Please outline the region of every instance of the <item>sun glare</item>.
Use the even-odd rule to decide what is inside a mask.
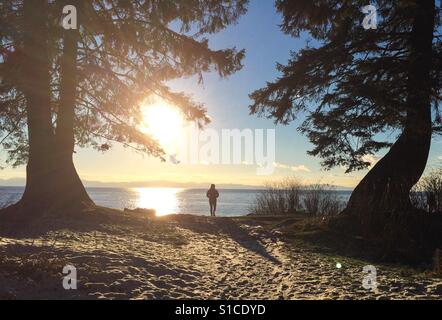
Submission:
[[[170,105],[164,101],[157,101],[152,104],[145,104],[142,108],[143,121],[141,125],[141,130],[146,133],[150,134],[161,143],[164,147],[171,146],[179,137],[182,131],[183,125],[183,119],[181,114],[178,109]]]
[[[155,209],[157,216],[161,216],[176,213],[178,209],[177,193],[181,191],[181,189],[175,188],[134,188],[133,190],[138,193],[138,199],[135,207],[150,209]]]

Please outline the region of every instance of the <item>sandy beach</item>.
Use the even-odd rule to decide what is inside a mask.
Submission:
[[[362,271],[364,266],[373,263],[341,256],[321,253],[301,243],[294,244],[284,230],[278,226],[278,218],[267,219],[251,218],[216,218],[188,215],[174,215],[156,218],[139,217],[114,210],[102,209],[98,218],[96,212],[84,213],[88,217],[81,222],[74,218],[68,224],[48,226],[49,231],[35,229],[31,236],[0,236],[0,299],[187,299],[191,298],[200,299],[442,299],[442,279],[430,272],[418,271],[397,266],[374,264],[377,269],[377,290],[363,289],[362,282],[365,275]],[[65,290],[62,285],[63,277],[62,270],[65,265],[72,265],[77,269],[78,285],[77,290]]]

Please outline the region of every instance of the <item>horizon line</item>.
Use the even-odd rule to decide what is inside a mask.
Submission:
[[[85,187],[88,188],[174,188],[197,189],[206,189],[212,183],[206,182],[182,182],[162,180],[142,181],[107,182],[91,180],[82,180]],[[264,189],[267,187],[263,184],[259,185],[234,183],[217,183],[218,188],[227,189]],[[15,177],[17,178],[0,178],[0,187],[25,187],[26,178]],[[338,191],[350,191],[354,189],[354,187],[348,187],[330,184],[333,187]],[[309,186],[306,184],[302,186]]]

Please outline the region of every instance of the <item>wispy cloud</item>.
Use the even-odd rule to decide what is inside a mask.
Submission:
[[[275,168],[288,169],[291,167],[287,165],[286,164],[274,162],[273,165]]]
[[[291,167],[291,170],[296,172],[301,171],[307,172],[311,172],[311,170],[309,168],[304,165],[298,165],[300,166],[295,166]]]
[[[274,162],[273,165],[276,168],[284,169],[289,170],[296,172],[311,172],[311,170],[307,167],[305,165],[291,166],[287,164]]]

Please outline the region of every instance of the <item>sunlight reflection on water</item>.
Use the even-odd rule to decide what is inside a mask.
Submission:
[[[169,214],[173,214],[178,212],[178,205],[177,194],[183,190],[179,188],[133,188],[132,190],[137,193],[137,198],[135,206],[139,208],[154,209],[156,210],[156,215],[161,216]]]
[[[150,187],[142,188],[113,188],[93,187],[86,190],[97,205],[121,210],[125,208],[132,209],[139,207],[156,209],[159,215],[164,215],[172,213],[185,214],[210,215],[208,200],[206,196],[206,188],[201,189],[177,188],[154,188]],[[218,199],[217,216],[234,216],[249,214],[249,208],[254,202],[260,190],[223,189],[219,188],[220,198]],[[20,199],[24,191],[24,187],[0,187],[0,206],[14,203]],[[337,191],[342,201],[348,201],[352,191]]]

